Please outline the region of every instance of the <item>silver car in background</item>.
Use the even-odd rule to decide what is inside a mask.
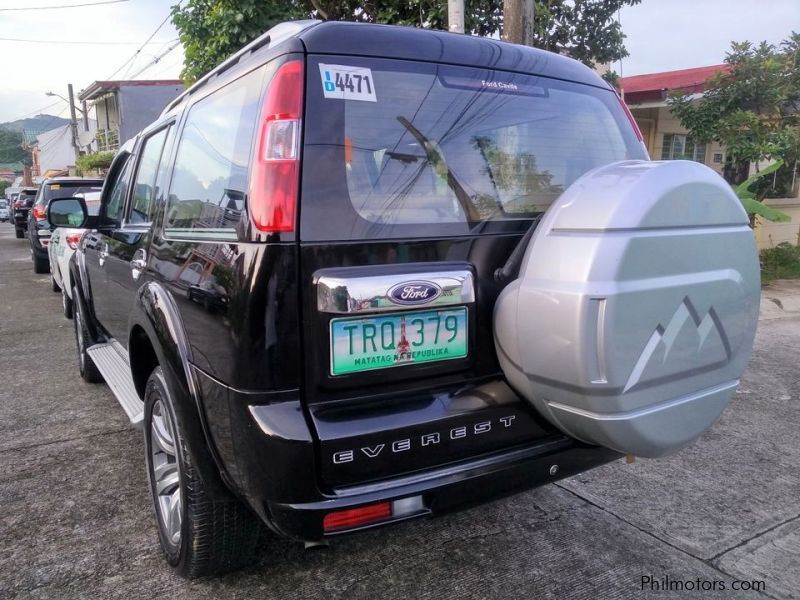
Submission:
[[[56,293],[60,292],[62,296],[62,304],[64,316],[68,319],[72,318],[73,307],[72,294],[69,272],[69,261],[77,248],[80,241],[87,229],[58,227],[52,232],[48,249],[51,276],[50,277],[52,290]],[[88,214],[93,216],[98,214],[100,203],[100,192],[88,192],[75,195],[81,197],[85,200]]]

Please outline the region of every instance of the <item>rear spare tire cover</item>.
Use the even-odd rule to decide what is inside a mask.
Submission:
[[[692,442],[718,418],[732,396],[751,353],[759,311],[760,275],[756,246],[747,215],[729,185],[710,168],[692,161],[628,161],[601,167],[584,175],[565,191],[548,210],[528,244],[518,278],[502,291],[495,306],[494,331],[498,357],[509,383],[543,415],[564,432],[586,442],[645,457],[664,456]]]

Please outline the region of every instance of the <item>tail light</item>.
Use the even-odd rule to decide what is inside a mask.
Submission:
[[[34,205],[32,210],[33,210],[34,219],[35,218],[39,220],[46,219],[47,217],[46,209],[45,209],[40,205]]]
[[[16,208],[23,208],[24,204],[23,201],[18,200],[14,202],[13,207]]]
[[[275,74],[269,85],[261,112],[261,123],[256,147],[257,151],[251,176],[249,195],[250,216],[258,230],[266,232],[293,232],[299,187],[299,160],[302,102],[304,85],[303,78],[303,63],[299,60],[293,60],[283,64]]]
[[[66,236],[66,242],[70,249],[74,250],[78,250],[78,245],[83,235],[82,231],[81,233],[68,233]]]
[[[323,530],[327,532],[353,528],[382,521],[393,517],[391,502],[382,502],[353,509],[331,512],[324,516],[323,523]]]
[[[629,108],[623,99],[624,98],[619,97],[619,101],[629,121],[635,132],[638,141],[644,143],[644,139],[640,129],[636,121]]]

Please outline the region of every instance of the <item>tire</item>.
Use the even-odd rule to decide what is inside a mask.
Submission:
[[[39,257],[33,252],[32,258],[34,267],[33,265],[34,272],[38,274],[42,274],[49,273],[50,269],[49,260],[46,258],[43,259]]]
[[[261,522],[240,502],[232,496],[228,499],[212,499],[198,471],[193,467],[187,441],[173,406],[173,401],[161,367],[156,367],[147,382],[145,392],[144,425],[146,462],[149,482],[160,542],[168,563],[180,576],[195,577],[224,574],[248,566],[254,562],[263,528]]]
[[[58,293],[61,292],[61,289],[57,283],[54,277],[51,272],[50,281],[51,289],[54,293]]]
[[[18,239],[22,239],[25,237],[24,234],[24,230],[19,227],[15,227],[15,237]]]
[[[85,320],[85,314],[79,299],[77,287],[73,287],[74,311],[74,316],[73,320],[80,375],[87,383],[99,383],[103,381],[103,378],[86,349],[86,343],[92,339]]]
[[[68,296],[66,292],[66,288],[62,288],[61,292],[62,296],[62,308],[63,314],[66,319],[72,319],[74,307],[72,299]]]

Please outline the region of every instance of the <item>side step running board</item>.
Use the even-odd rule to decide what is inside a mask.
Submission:
[[[142,427],[144,404],[139,398],[132,379],[129,363],[126,356],[121,353],[125,350],[120,347],[121,352],[115,348],[113,343],[104,343],[95,345],[87,349],[88,354],[104,378],[108,386],[134,426]]]

